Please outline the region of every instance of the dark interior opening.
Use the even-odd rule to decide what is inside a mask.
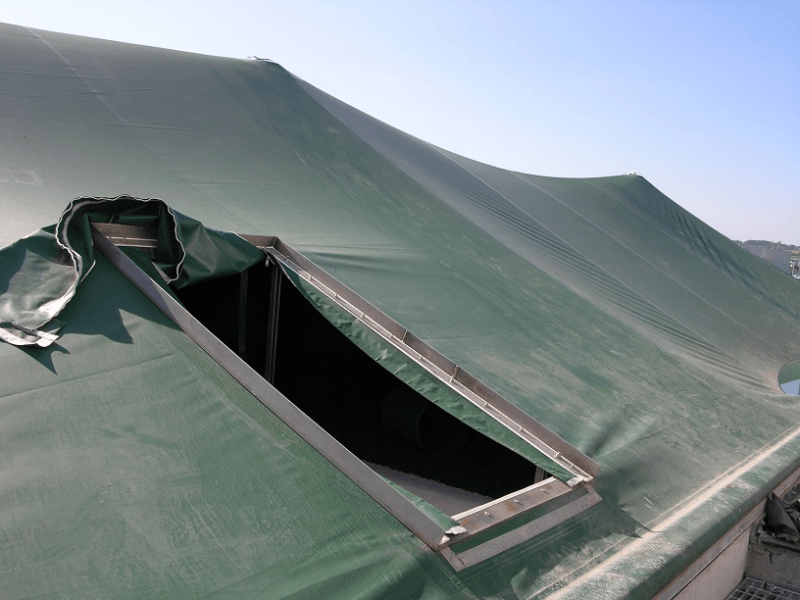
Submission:
[[[494,499],[524,488],[547,476],[533,464],[489,438],[471,429],[417,393],[373,360],[321,315],[274,264],[268,266],[258,265],[243,273],[196,284],[177,291],[177,295],[186,308],[215,335],[269,381],[291,401],[353,453],[381,473],[452,515],[482,503],[475,498]],[[472,494],[471,498],[454,503],[443,502],[437,493],[427,496],[425,481],[419,489],[395,477],[396,472],[441,485],[439,491],[455,488]]]

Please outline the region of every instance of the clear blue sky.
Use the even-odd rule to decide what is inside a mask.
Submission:
[[[569,2],[437,0],[388,2],[295,0],[291,2],[146,0],[126,3],[44,1],[5,5],[1,20],[31,27],[223,56],[270,58],[330,94],[405,131],[450,150],[498,166],[531,173],[560,176],[598,176],[636,171],[697,216],[733,239],[758,238],[800,244],[800,1],[617,1]]]

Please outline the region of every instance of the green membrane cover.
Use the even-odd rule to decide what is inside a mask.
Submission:
[[[301,452],[281,461],[301,445],[273,429],[234,452],[252,428],[214,429],[211,424],[230,389],[203,361],[169,332],[150,329],[128,287],[109,279],[77,296],[57,318],[63,326],[54,345],[24,351],[2,343],[0,485],[1,589],[13,597],[62,593],[92,598],[127,589],[130,597],[235,593],[279,597],[411,598],[455,596],[511,599],[549,596],[653,598],[800,465],[800,412],[778,384],[781,368],[800,357],[800,296],[797,282],[736,245],[637,176],[568,179],[514,172],[478,163],[413,138],[327,96],[274,63],[205,56],[0,25],[0,207],[0,244],[9,243],[57,219],[68,199],[88,196],[162,198],[172,207],[217,230],[278,236],[384,313],[602,466],[595,486],[604,501],[566,523],[457,574],[404,530],[340,479],[316,480],[330,465]],[[16,289],[20,263],[45,281],[63,265],[34,256],[51,229],[0,265],[0,294]],[[253,510],[229,498],[210,503],[194,484],[265,500]],[[119,306],[118,319],[93,320],[88,313],[110,290]],[[288,507],[318,505],[323,511],[295,516]],[[48,403],[63,396],[66,407],[55,412]],[[222,384],[214,404],[201,400]],[[339,510],[349,502],[363,517]],[[124,417],[106,418],[106,404]],[[190,431],[196,443],[178,443]]]

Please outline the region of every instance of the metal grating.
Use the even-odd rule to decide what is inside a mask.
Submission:
[[[800,600],[800,592],[789,589],[767,582],[747,576],[731,594],[727,598],[727,600]]]

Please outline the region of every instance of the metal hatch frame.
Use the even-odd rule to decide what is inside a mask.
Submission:
[[[215,336],[116,246],[126,246],[154,249],[156,241],[155,231],[145,227],[103,223],[92,223],[92,236],[95,247],[183,331],[265,406],[433,550],[437,552],[457,571],[476,564],[555,526],[589,508],[601,500],[591,484],[599,471],[599,465],[445,357],[275,236],[240,235],[265,253],[267,258],[294,272],[430,374],[574,475],[567,483],[552,477],[452,517],[460,526],[445,530],[417,509],[413,504],[303,412]],[[569,503],[530,522],[461,553],[456,554],[458,544],[509,519],[569,494]]]

